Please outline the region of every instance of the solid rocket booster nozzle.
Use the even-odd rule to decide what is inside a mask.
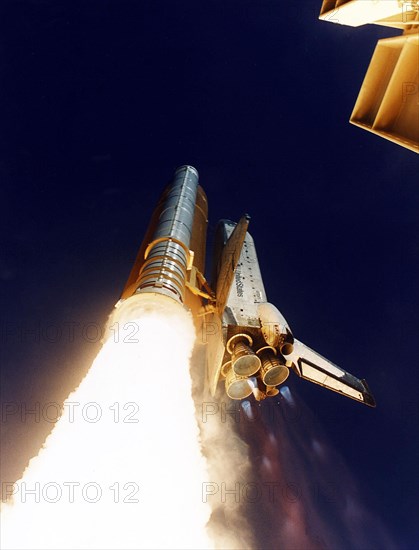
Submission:
[[[140,271],[136,293],[151,292],[163,294],[173,298],[182,303],[184,301],[186,277],[190,254],[189,249],[191,237],[199,178],[197,170],[191,166],[181,166],[175,171],[172,183],[166,195],[152,240],[146,250],[145,259]]]

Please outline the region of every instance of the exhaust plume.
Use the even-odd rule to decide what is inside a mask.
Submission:
[[[200,450],[199,433],[194,414],[189,367],[189,361],[195,338],[192,318],[181,306],[171,299],[148,294],[127,299],[110,319],[108,338],[85,378],[64,404],[62,415],[37,457],[31,460],[21,480],[11,486],[12,502],[2,506],[1,547],[9,549],[33,549],[199,548],[206,549],[212,547],[205,528],[210,512],[209,505],[202,502],[202,486],[207,480],[206,464]]]

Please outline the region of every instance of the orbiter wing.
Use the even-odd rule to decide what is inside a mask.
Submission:
[[[371,407],[375,407],[375,400],[365,380],[360,380],[351,374],[342,369],[301,342],[294,338],[294,349],[292,353],[286,357],[287,361],[292,361],[293,365],[291,367],[298,376],[336,392],[361,402]]]

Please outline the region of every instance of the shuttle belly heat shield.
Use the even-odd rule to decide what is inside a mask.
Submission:
[[[192,254],[189,249],[191,241],[199,178],[197,170],[190,166],[182,166],[176,170],[172,183],[166,191],[162,198],[152,221],[153,233],[146,237],[145,244],[140,251],[140,257],[136,263],[140,268],[135,272],[134,288],[124,290],[123,296],[149,292],[165,295],[183,303],[185,298],[186,274],[192,263]],[[132,275],[128,281],[132,281]]]

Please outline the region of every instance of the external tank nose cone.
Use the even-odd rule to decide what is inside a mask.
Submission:
[[[199,178],[199,174],[196,168],[190,165],[182,165],[177,168],[174,173],[175,175],[180,172],[182,171],[186,171],[193,172],[198,180]]]

